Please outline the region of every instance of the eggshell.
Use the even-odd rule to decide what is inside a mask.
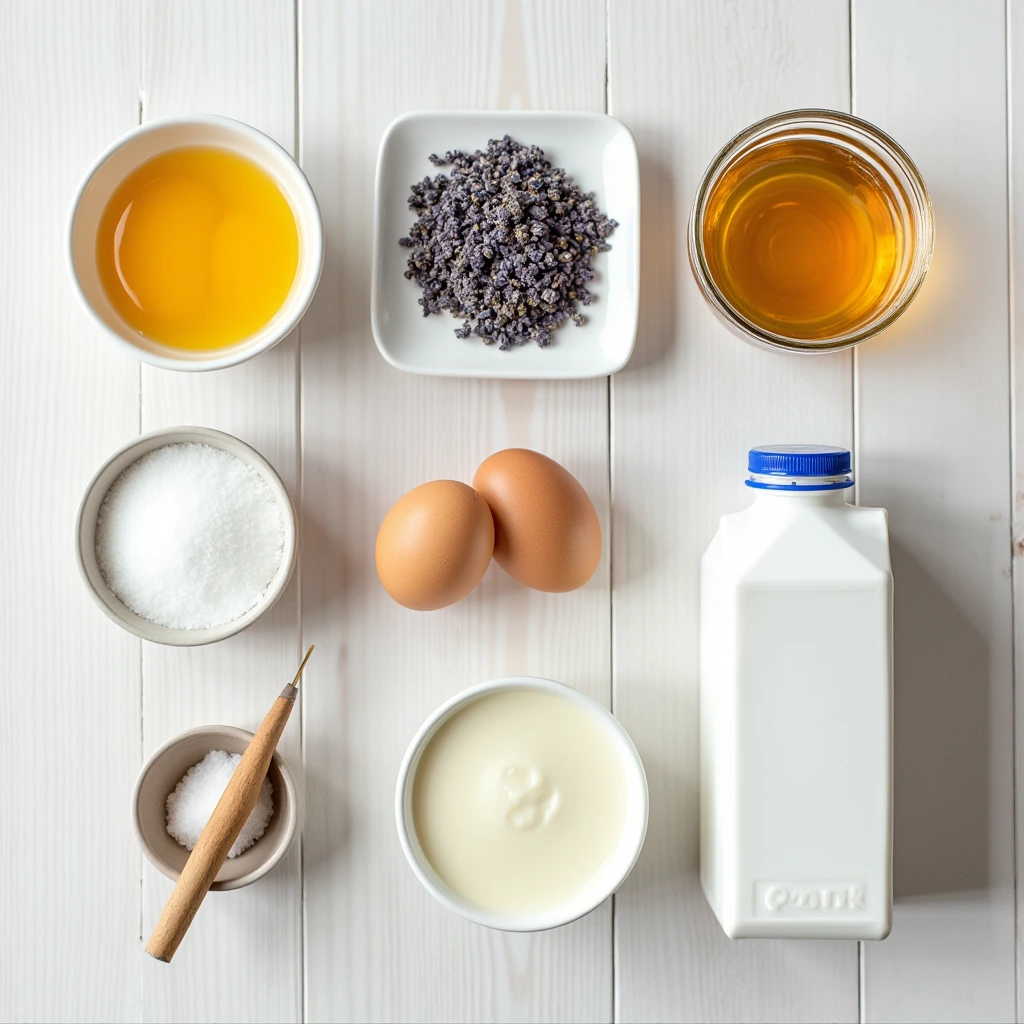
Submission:
[[[464,483],[450,480],[428,482],[413,489],[396,502],[384,518],[377,536],[375,554],[377,573],[386,591],[398,603],[415,610],[435,610],[454,603],[464,597],[480,582],[490,562],[494,541],[494,526],[488,506],[478,493]]]
[[[479,466],[472,484],[490,506],[495,528],[494,559],[517,581],[541,591],[566,592],[583,586],[593,575],[600,560],[602,539],[598,517],[590,498],[578,480],[555,461],[534,451],[523,449],[510,449],[494,453]]]

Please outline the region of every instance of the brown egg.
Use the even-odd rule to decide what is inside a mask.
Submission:
[[[527,449],[509,449],[492,454],[477,470],[472,484],[490,506],[495,528],[494,559],[517,581],[541,591],[564,592],[583,586],[595,573],[601,554],[601,531],[596,511],[584,488],[567,470],[546,456]]]
[[[387,513],[377,535],[375,554],[377,573],[386,591],[398,603],[415,610],[435,610],[454,603],[468,594],[481,580],[490,562],[494,543],[494,526],[488,506],[478,493],[462,482],[441,480],[424,484],[406,493]]]

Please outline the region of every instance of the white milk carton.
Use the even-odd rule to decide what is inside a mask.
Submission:
[[[744,511],[724,516],[702,562],[701,691],[701,881],[709,903],[729,937],[776,937],[882,939],[890,932],[892,907],[892,588],[886,510],[855,507],[844,500],[853,483],[850,455],[845,449],[806,445],[760,447],[750,451],[747,482],[755,499]]]

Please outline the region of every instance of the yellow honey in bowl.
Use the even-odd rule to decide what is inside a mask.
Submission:
[[[740,316],[764,330],[789,338],[810,340],[831,338],[853,330],[877,317],[904,281],[907,250],[913,248],[912,226],[904,224],[893,183],[859,155],[840,146],[819,140],[784,140],[756,149],[737,160],[713,186],[704,214],[703,243],[709,272],[721,294]]]
[[[226,149],[196,146],[169,150],[134,169],[116,189],[102,214],[97,239],[97,261],[103,288],[118,314],[141,335],[163,345],[180,350],[207,351],[232,346],[259,331],[276,315],[289,293],[298,267],[298,230],[290,205],[275,181],[253,162]]]

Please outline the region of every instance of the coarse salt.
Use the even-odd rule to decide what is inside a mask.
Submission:
[[[230,623],[254,607],[267,591],[284,555],[284,524],[279,504],[265,480],[251,467],[233,454],[203,443],[175,443],[151,451],[126,468],[108,490],[98,514],[95,541],[97,564],[110,590],[132,611],[157,625],[180,629],[205,629]]]
[[[222,795],[242,755],[215,749],[186,772],[166,801],[167,832],[188,851],[193,849]],[[264,782],[255,806],[228,854],[229,859],[236,857],[255,843],[264,833],[273,814],[272,785],[268,777]]]

